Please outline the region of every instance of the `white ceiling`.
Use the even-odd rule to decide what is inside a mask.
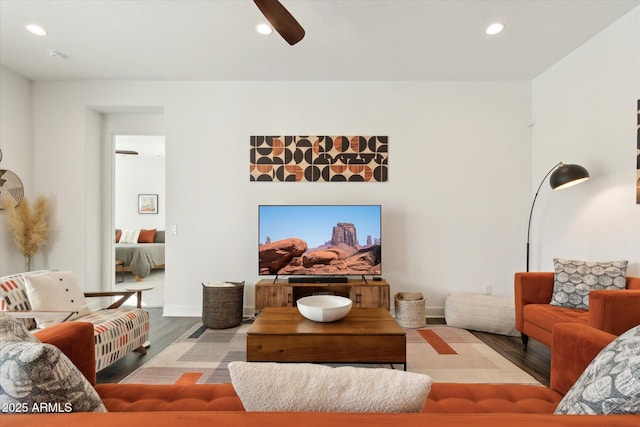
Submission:
[[[276,33],[266,37],[256,34],[255,26],[264,19],[252,0],[47,0],[0,0],[0,64],[32,80],[62,79],[227,80],[527,80],[532,79],[639,4],[638,0],[280,0],[306,30],[305,39],[291,47]],[[507,25],[504,33],[491,37],[484,33],[485,27],[497,19]],[[37,22],[49,32],[44,38],[32,35],[23,26]],[[66,54],[66,60],[48,57],[47,48]]]

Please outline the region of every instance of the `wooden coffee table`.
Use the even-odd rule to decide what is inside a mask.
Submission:
[[[247,361],[258,362],[356,363],[369,363],[402,364],[406,371],[406,333],[384,308],[352,308],[348,315],[339,321],[328,323],[314,322],[303,317],[295,307],[265,307],[260,313],[247,332]]]

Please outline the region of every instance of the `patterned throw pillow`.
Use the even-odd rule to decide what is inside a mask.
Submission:
[[[0,311],[0,343],[19,342],[39,342],[37,338],[29,332],[23,322],[17,320],[5,313]]]
[[[557,414],[640,414],[640,326],[636,326],[620,336],[601,351],[591,363],[561,401],[555,412]]]
[[[43,413],[90,412],[107,412],[96,391],[82,374],[58,348],[49,344],[43,344],[25,330],[22,323],[4,314],[0,319],[0,411],[12,413]],[[22,336],[25,331],[27,336]]]
[[[588,310],[589,306],[589,294],[590,290],[609,289],[626,289],[626,270],[628,261],[592,262],[554,258],[554,266],[555,270],[553,295],[550,304],[567,308],[576,308]]]

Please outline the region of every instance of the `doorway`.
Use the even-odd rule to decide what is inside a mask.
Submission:
[[[165,230],[165,208],[166,204],[165,177],[166,163],[164,135],[137,135],[115,134],[113,138],[114,156],[114,172],[113,195],[115,237],[113,245],[116,272],[113,286],[113,290],[123,290],[133,285],[142,285],[146,288],[151,288],[142,292],[143,308],[164,307]],[[130,298],[127,304],[136,304],[135,298]]]

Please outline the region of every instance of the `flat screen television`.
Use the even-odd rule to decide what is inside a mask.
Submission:
[[[318,276],[381,275],[381,205],[260,205],[258,214],[259,236],[259,275],[304,276]]]

